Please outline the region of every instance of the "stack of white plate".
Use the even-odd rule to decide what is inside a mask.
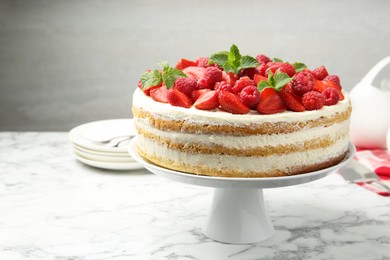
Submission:
[[[128,153],[128,146],[131,139],[137,134],[132,119],[113,119],[93,122],[81,125],[74,128],[69,132],[69,138],[72,144],[74,156],[80,161],[86,164],[94,167],[112,170],[132,170],[142,168],[142,165],[136,162]]]

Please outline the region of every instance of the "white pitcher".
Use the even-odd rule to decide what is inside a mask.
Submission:
[[[382,69],[390,63],[390,56],[385,58],[375,65],[366,75],[350,92],[350,97],[352,104],[351,127],[350,132],[351,136],[351,140],[357,147],[372,148],[386,148],[386,138],[388,130],[390,127],[390,89],[379,88],[372,85],[374,79]]]

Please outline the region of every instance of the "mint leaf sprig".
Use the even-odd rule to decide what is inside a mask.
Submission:
[[[290,77],[289,77],[287,73],[281,72],[277,70],[275,73],[276,74],[269,73],[268,76],[268,80],[263,80],[259,82],[257,87],[258,87],[259,92],[266,88],[273,88],[277,90],[278,91],[294,79]]]
[[[259,66],[259,62],[253,57],[247,55],[243,56],[242,57],[237,46],[233,44],[230,48],[229,52],[225,51],[219,52],[214,54],[210,56],[209,60],[209,64],[216,64],[222,68],[227,72],[233,72],[234,74],[238,74],[243,69],[250,68],[254,68],[258,66]]]
[[[142,90],[144,91],[150,88],[151,87],[157,86],[163,83],[165,84],[168,89],[172,88],[177,78],[182,77],[188,77],[182,71],[176,68],[172,67],[170,67],[168,62],[163,62],[159,64],[163,69],[161,70],[153,69],[155,70],[148,71],[146,72],[142,75],[140,80],[142,85]]]

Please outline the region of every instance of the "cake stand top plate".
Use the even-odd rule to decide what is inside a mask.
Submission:
[[[175,181],[194,185],[219,188],[254,188],[258,189],[265,188],[272,188],[296,185],[313,181],[324,177],[332,173],[347,164],[350,159],[352,159],[356,151],[353,144],[349,142],[347,156],[338,164],[331,167],[316,171],[303,174],[279,177],[253,178],[242,178],[220,177],[208,176],[186,173],[165,168],[154,164],[144,159],[139,155],[136,147],[137,137],[134,137],[130,143],[129,150],[130,155],[138,162],[142,164],[148,170],[156,174]]]

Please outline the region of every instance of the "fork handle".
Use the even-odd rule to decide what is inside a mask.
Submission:
[[[366,188],[366,189],[376,193],[379,195],[384,196],[390,196],[390,192],[386,190],[382,187],[378,185],[378,186],[372,183],[362,182],[358,182],[360,183],[356,183],[362,187]]]

